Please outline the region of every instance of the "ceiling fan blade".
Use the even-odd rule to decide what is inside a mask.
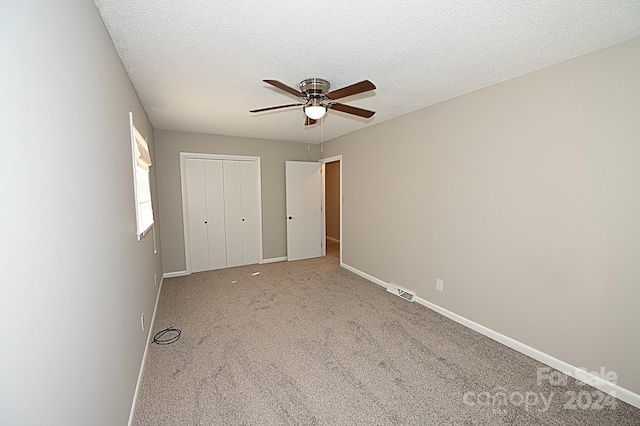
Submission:
[[[339,89],[329,92],[325,94],[326,97],[333,100],[369,91],[376,89],[376,87],[373,83],[368,80],[365,80],[358,83]]]
[[[373,111],[367,110],[347,105],[339,103],[332,103],[327,106],[332,109],[366,118],[372,117],[376,113]]]
[[[263,81],[276,87],[282,90],[294,95],[294,96],[304,98],[305,96],[303,93],[279,81],[275,80],[263,80]]]
[[[317,120],[309,118],[309,117],[305,115],[305,126],[310,125],[311,125],[315,124]]]
[[[251,113],[254,113],[278,109],[305,105],[302,103],[296,103],[294,104],[290,104],[277,106],[269,107],[258,109],[250,110]]]

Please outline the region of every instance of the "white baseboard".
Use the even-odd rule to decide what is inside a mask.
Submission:
[[[273,263],[278,262],[287,261],[287,256],[283,256],[285,257],[272,258],[268,259],[263,259],[261,263],[264,264],[269,263]]]
[[[186,276],[190,274],[186,271],[177,271],[173,272],[163,273],[163,278],[171,278],[175,277]]]
[[[326,236],[326,239],[329,241],[331,241],[339,244],[340,242],[340,240],[329,236]]]
[[[416,302],[456,322],[542,363],[552,368],[562,372],[593,387],[613,396],[640,409],[640,395],[606,380],[598,375],[593,374],[563,361],[477,323],[419,297],[415,297]],[[342,267],[374,283],[387,288],[389,284],[346,264],[341,263]]]
[[[363,272],[359,270],[344,263],[341,263],[341,267],[342,267],[356,274],[361,276],[366,279],[375,283],[387,289],[389,284],[381,280]]]
[[[154,307],[151,321],[149,325],[149,329],[142,360],[136,385],[129,418],[128,426],[132,426],[134,416],[139,392],[142,381],[143,376],[146,363],[147,356],[154,328],[155,321],[158,304],[164,278],[163,274],[158,289],[155,303]]]

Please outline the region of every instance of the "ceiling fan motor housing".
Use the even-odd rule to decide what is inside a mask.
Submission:
[[[311,96],[321,96],[329,91],[330,87],[330,83],[325,80],[316,78],[312,78],[303,80],[299,85],[301,92]]]

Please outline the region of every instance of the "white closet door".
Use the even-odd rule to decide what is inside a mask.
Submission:
[[[187,158],[186,163],[187,195],[189,234],[189,243],[191,270],[194,272],[208,270],[209,267],[206,203],[206,188],[205,183],[204,160]]]
[[[194,272],[259,263],[262,255],[261,244],[260,172],[259,161],[239,159],[188,157],[181,153],[181,165],[183,184],[183,203],[185,239],[185,250],[188,271]]]
[[[225,219],[226,244],[226,261],[227,267],[239,266],[243,264],[242,227],[242,199],[240,165],[240,161],[224,160],[223,163],[224,181]]]
[[[257,162],[240,161],[241,192],[242,228],[243,265],[258,263],[260,261],[259,232],[260,228],[259,223],[260,218],[259,209],[259,170]]]
[[[208,255],[209,269],[220,269],[226,267],[226,248],[225,225],[224,199],[223,182],[223,164],[221,160],[204,160],[204,169],[206,193],[207,221],[208,251]]]

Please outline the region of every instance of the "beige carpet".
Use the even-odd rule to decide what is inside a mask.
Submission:
[[[496,424],[575,425],[640,425],[640,410],[608,397],[596,390],[559,375],[538,381],[538,369],[545,366],[423,307],[387,293],[385,289],[339,267],[335,251],[325,258],[235,268],[164,280],[154,331],[172,326],[182,330],[181,340],[166,346],[151,344],[134,420],[135,425],[387,425],[492,425]]]

